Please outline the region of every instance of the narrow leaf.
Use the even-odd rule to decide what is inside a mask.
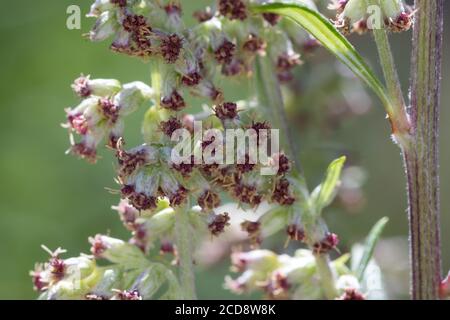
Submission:
[[[251,10],[255,13],[274,13],[291,19],[317,39],[320,43],[339,59],[343,63],[352,70],[354,74],[365,82],[379,97],[383,103],[388,114],[392,115],[392,108],[385,88],[352,45],[335,27],[328,19],[316,11],[303,4],[295,3],[271,3],[269,4],[252,6]]]
[[[366,240],[364,247],[364,251],[360,261],[357,265],[357,269],[355,270],[357,278],[361,281],[363,278],[364,273],[373,255],[374,250],[377,243],[385,227],[389,220],[386,216],[376,223],[370,232]]]
[[[340,177],[342,169],[346,160],[346,157],[341,157],[341,158],[334,160],[329,166],[325,177],[323,181],[320,186],[318,186],[316,190],[314,190],[312,197],[315,208],[317,213],[320,214],[321,211],[332,202],[335,196],[337,187]]]

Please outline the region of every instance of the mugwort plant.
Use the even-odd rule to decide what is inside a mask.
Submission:
[[[258,218],[236,221],[248,236],[241,249],[231,252],[232,271],[240,275],[225,278],[225,288],[237,294],[259,291],[270,299],[328,299],[359,300],[382,297],[383,287],[379,268],[371,255],[388,218],[381,219],[371,230],[364,245],[345,255],[339,251],[339,237],[327,228],[323,213],[337,195],[346,157],[331,162],[320,185],[309,191],[298,157],[297,145],[288,124],[280,86],[293,80],[293,71],[319,46],[328,49],[380,98],[392,128],[392,138],[402,151],[406,170],[409,204],[411,263],[411,294],[414,299],[445,299],[450,293],[448,279],[442,281],[439,236],[438,124],[443,10],[443,0],[417,0],[412,8],[400,0],[332,0],[328,8],[337,14],[330,20],[320,13],[325,1],[216,0],[209,7],[195,12],[196,23],[190,27],[185,24],[181,0],[95,0],[88,15],[96,20],[88,36],[92,42],[108,41],[113,52],[140,59],[149,68],[151,83],[143,80],[124,84],[114,79],[99,79],[83,74],[71,86],[81,101],[76,107],[66,109],[65,127],[70,135],[69,153],[93,163],[98,161],[97,150],[106,145],[117,157],[117,193],[120,203],[113,207],[132,237],[126,241],[99,234],[89,239],[91,255],[63,259],[64,250],[49,251],[48,263],[37,265],[31,276],[41,299],[131,300],[152,299],[195,299],[195,264],[198,248],[213,237],[222,237],[236,222],[232,212],[223,212],[222,204],[232,201],[247,210],[264,211]],[[413,42],[410,102],[405,101],[388,41],[388,33],[406,31],[413,27]],[[385,85],[377,78],[345,36],[351,33],[363,34],[373,32],[385,78]],[[142,145],[126,148],[125,118],[139,109],[147,110],[142,122]],[[263,249],[263,240],[281,231],[300,248],[292,255]],[[244,101],[229,101],[230,93],[218,85],[233,80],[250,79],[255,88]],[[202,99],[205,108],[200,112],[187,102],[189,95]],[[339,254],[331,260],[330,252]]]

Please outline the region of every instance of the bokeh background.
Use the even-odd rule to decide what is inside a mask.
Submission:
[[[92,44],[81,36],[90,29],[92,21],[82,17],[82,30],[67,30],[66,25],[66,8],[73,3],[81,6],[83,15],[87,13],[91,1],[47,0],[29,1],[3,1],[0,16],[0,37],[2,44],[0,55],[0,264],[0,299],[32,299],[36,297],[28,274],[35,262],[47,260],[47,255],[39,246],[44,244],[51,248],[64,247],[73,255],[88,251],[87,237],[100,232],[108,232],[117,237],[128,237],[115,213],[109,209],[119,200],[104,189],[114,186],[113,157],[107,152],[102,152],[103,160],[94,166],[65,155],[68,144],[68,134],[59,126],[64,120],[64,108],[75,105],[77,100],[70,88],[71,83],[81,72],[100,78],[118,78],[124,83],[136,80],[149,81],[148,67],[139,61],[108,52],[106,44]],[[406,213],[405,184],[399,150],[390,140],[388,122],[380,105],[374,98],[371,104],[365,96],[351,91],[347,97],[354,110],[349,117],[332,99],[324,99],[329,91],[334,91],[333,75],[340,69],[333,58],[320,48],[314,57],[306,58],[306,64],[297,71],[295,86],[297,95],[289,98],[289,110],[292,127],[301,142],[301,159],[311,185],[318,182],[328,163],[341,153],[348,154],[351,165],[363,167],[367,179],[363,187],[363,201],[349,210],[338,204],[327,210],[327,220],[332,230],[341,236],[343,251],[348,250],[352,244],[362,240],[372,225],[381,217],[387,216],[391,219],[377,253],[386,274],[394,285],[391,289],[393,297],[404,298],[407,294],[407,254],[406,239],[408,223]],[[441,153],[442,233],[444,271],[450,269],[450,195],[450,146],[447,138],[450,134],[450,32],[446,31],[443,78]],[[209,268],[199,268],[198,287],[200,298],[225,299],[235,297],[222,289],[224,276],[228,273],[229,260]],[[410,33],[392,36],[392,43],[405,91],[408,83],[410,47]],[[376,53],[370,36],[352,37],[352,41],[372,65],[376,66]],[[130,145],[139,143],[139,114],[130,120],[127,129],[127,139]],[[185,16],[190,17],[193,10],[201,8],[210,1],[183,1]],[[349,90],[359,87],[358,80],[349,79]],[[450,7],[446,2],[446,23],[450,27]],[[245,90],[234,90],[236,97],[245,97]]]

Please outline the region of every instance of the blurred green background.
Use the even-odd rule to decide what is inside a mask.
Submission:
[[[31,299],[36,297],[28,273],[36,261],[44,261],[48,256],[39,246],[45,244],[52,249],[62,245],[72,255],[88,251],[87,237],[100,232],[108,232],[117,237],[128,237],[116,215],[108,208],[119,200],[106,191],[104,187],[114,187],[113,159],[107,151],[102,153],[103,158],[95,167],[64,154],[68,146],[68,135],[60,126],[64,119],[64,108],[75,105],[77,100],[70,88],[71,83],[81,72],[100,78],[118,78],[124,83],[136,80],[149,81],[149,68],[137,60],[110,53],[107,49],[107,43],[93,44],[81,37],[88,31],[93,21],[82,18],[82,30],[67,30],[66,25],[66,9],[71,4],[81,5],[83,16],[87,13],[91,1],[45,0],[29,1],[3,1],[0,16],[0,37],[3,41],[0,56],[0,141],[2,150],[0,160],[0,299]],[[368,179],[364,187],[368,203],[363,209],[351,214],[341,210],[330,210],[327,216],[331,229],[340,235],[344,246],[362,240],[372,225],[382,216],[389,216],[391,220],[384,237],[407,237],[407,224],[404,176],[398,148],[389,140],[389,127],[380,104],[375,100],[369,113],[345,121],[328,136],[327,141],[319,141],[320,135],[310,135],[302,148],[303,165],[312,181],[318,181],[328,162],[336,156],[334,145],[357,155],[357,164],[367,169]],[[442,234],[444,270],[450,269],[450,216],[448,212],[450,208],[450,146],[447,138],[450,134],[450,45],[450,32],[446,32],[446,46],[444,56],[441,151],[442,221]],[[232,298],[231,294],[221,289],[228,261],[222,265],[200,272],[198,283],[200,297],[213,299]],[[393,45],[404,88],[407,88],[410,50],[410,33],[393,36]],[[351,38],[355,44],[372,64],[376,66],[376,55],[370,36]],[[127,136],[130,146],[139,142],[139,113],[127,124]],[[185,15],[190,17],[194,8],[202,8],[207,1],[195,0],[184,3]],[[323,51],[324,63],[335,64],[334,60]],[[450,25],[450,11],[446,3],[446,20]],[[304,67],[315,70],[313,65]],[[293,123],[296,128],[302,125]]]

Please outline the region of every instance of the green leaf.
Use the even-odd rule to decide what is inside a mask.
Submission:
[[[291,19],[317,39],[320,43],[339,59],[343,63],[352,70],[354,74],[364,81],[379,97],[383,103],[388,114],[392,114],[392,107],[385,88],[352,45],[335,27],[328,19],[316,11],[303,4],[295,3],[270,3],[270,4],[251,6],[252,13],[274,13]]]
[[[317,213],[320,214],[322,210],[332,202],[334,198],[336,193],[337,185],[339,181],[342,169],[346,160],[346,157],[341,157],[341,158],[334,160],[329,166],[325,177],[323,181],[313,192],[311,196],[312,205],[313,205]]]
[[[370,232],[366,240],[364,247],[364,251],[360,261],[357,265],[357,269],[355,271],[356,275],[360,281],[363,279],[363,276],[368,264],[371,259],[376,245],[385,227],[389,220],[386,216],[377,222]]]

